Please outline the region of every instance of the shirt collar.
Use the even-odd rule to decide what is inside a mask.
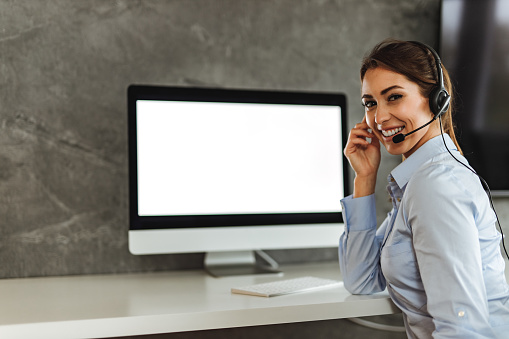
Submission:
[[[441,134],[431,139],[420,147],[409,157],[395,168],[391,173],[392,176],[400,188],[403,188],[408,182],[415,171],[427,162],[431,161],[433,157],[442,153],[447,152],[447,148],[445,146]],[[457,151],[457,147],[452,140],[449,135],[444,133],[443,135],[446,144],[450,151]]]

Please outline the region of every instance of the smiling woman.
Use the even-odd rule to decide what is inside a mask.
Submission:
[[[365,59],[361,69],[362,103],[365,108],[365,118],[351,130],[344,152],[355,173],[354,194],[341,200],[346,228],[339,244],[339,259],[345,287],[353,294],[369,294],[387,289],[393,301],[403,312],[408,338],[503,338],[509,331],[509,288],[504,275],[505,264],[499,247],[502,237],[495,227],[496,216],[476,174],[468,167],[455,138],[450,105],[451,81],[436,52],[421,43],[390,40],[379,43]],[[377,172],[380,162],[380,144],[392,154],[401,154],[406,160],[395,168],[388,177],[388,188],[394,207],[377,230],[374,192]]]
[[[363,101],[366,111],[366,121],[368,126],[391,154],[402,154],[407,158],[423,144],[432,138],[440,134],[440,128],[438,121],[412,135],[406,142],[398,143],[393,143],[393,136],[398,133],[407,133],[418,128],[433,118],[433,114],[430,110],[428,99],[421,94],[420,87],[405,76],[383,67],[377,67],[366,72],[362,85]]]
[[[370,76],[371,71],[380,70],[393,71],[392,79],[386,74],[387,79],[378,79],[397,81],[391,87],[389,83],[385,83],[388,87],[381,90],[380,95],[387,97],[387,101],[396,101],[402,98],[403,94],[399,94],[398,91],[408,89],[417,91],[421,94],[421,98],[428,101],[429,110],[424,109],[430,113],[436,111],[435,102],[428,100],[433,91],[437,91],[437,86],[442,77],[444,89],[450,96],[453,93],[449,75],[445,67],[441,67],[440,61],[436,63],[434,52],[421,43],[415,42],[411,42],[404,44],[399,44],[396,40],[387,39],[376,46],[369,55],[364,58],[360,72],[363,89],[363,104],[367,111],[372,111],[373,105],[376,105],[376,101],[366,102],[364,95],[370,98],[374,98],[368,94],[364,94],[364,87],[369,82],[365,81],[366,76]],[[461,154],[461,149],[456,139],[452,115],[452,98],[451,102],[444,114],[440,114],[445,133],[449,135]],[[400,80],[405,82],[409,89],[397,83]],[[413,130],[410,128],[406,128],[406,132]],[[437,121],[434,125],[439,126]]]

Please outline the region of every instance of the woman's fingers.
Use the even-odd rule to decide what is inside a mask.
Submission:
[[[369,131],[369,127],[367,124],[363,123],[359,123],[355,125],[355,126],[350,132],[348,143],[352,143],[356,145],[366,145],[371,144],[366,140],[367,138],[372,139],[376,138],[374,134]]]
[[[380,143],[376,136],[372,132],[365,119],[363,121],[355,125],[350,132],[347,144],[344,150],[344,154],[348,159],[354,171],[358,174],[364,175],[369,174],[376,173],[380,160]]]

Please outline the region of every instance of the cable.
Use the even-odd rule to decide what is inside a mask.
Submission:
[[[447,150],[452,157],[452,158],[475,174],[480,180],[487,195],[492,209],[495,214],[497,222],[502,238],[502,246],[506,256],[509,260],[509,256],[505,244],[504,240],[505,237],[499,220],[498,215],[495,209],[492,198],[491,191],[487,183],[474,169],[467,165],[462,162],[455,157],[449,149],[446,143],[441,119],[439,119],[442,139]]]

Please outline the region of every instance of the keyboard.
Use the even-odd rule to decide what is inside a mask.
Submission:
[[[305,292],[328,288],[336,287],[344,285],[342,281],[307,276],[305,277],[297,278],[257,284],[241,287],[231,289],[231,292],[235,294],[241,294],[264,297],[270,297]]]

